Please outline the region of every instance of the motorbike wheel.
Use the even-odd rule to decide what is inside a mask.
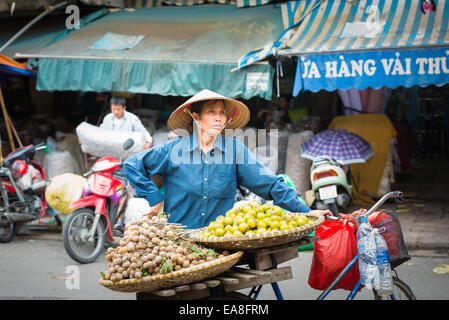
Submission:
[[[106,241],[105,229],[103,221],[99,219],[93,238],[93,242],[85,238],[86,234],[92,227],[95,218],[95,214],[91,209],[83,208],[72,212],[65,222],[64,221],[62,236],[65,249],[69,256],[76,261],[83,264],[94,262],[102,252]]]
[[[7,226],[9,227],[0,227],[0,243],[6,243],[11,242],[14,237],[15,233],[15,223],[11,223]]]

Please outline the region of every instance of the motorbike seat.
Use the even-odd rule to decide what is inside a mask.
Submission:
[[[35,150],[33,145],[30,145],[17,149],[9,154],[3,161],[3,165],[7,167],[11,167],[15,160],[21,160],[26,161],[29,156],[32,156]]]

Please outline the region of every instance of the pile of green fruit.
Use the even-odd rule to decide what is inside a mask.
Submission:
[[[305,214],[287,214],[278,206],[267,204],[262,205],[255,201],[250,202],[250,203],[229,209],[224,216],[220,215],[216,219],[210,223],[202,234],[203,237],[209,237],[213,236],[218,237],[236,236],[256,234],[293,229],[305,225],[309,223],[310,221]]]

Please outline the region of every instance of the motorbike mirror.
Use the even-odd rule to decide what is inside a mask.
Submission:
[[[130,138],[126,140],[123,144],[123,149],[125,150],[129,150],[134,144],[134,140]]]

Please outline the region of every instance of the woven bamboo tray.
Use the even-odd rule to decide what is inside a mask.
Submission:
[[[324,220],[322,215],[314,213],[301,213],[303,214],[313,221],[305,225],[293,229],[271,232],[238,236],[217,237],[213,236],[209,237],[205,237],[201,236],[206,228],[202,228],[190,233],[189,237],[192,241],[200,243],[207,247],[220,248],[218,249],[241,250],[263,248],[287,243],[298,240],[305,237],[316,230],[321,225]],[[296,215],[293,212],[292,215]]]
[[[100,279],[99,284],[111,290],[122,292],[133,292],[152,291],[175,286],[183,285],[198,281],[215,276],[226,271],[236,264],[243,254],[243,250],[224,257],[198,265],[176,271],[162,275],[150,276],[144,277],[140,279],[129,279],[113,282],[109,280]]]

